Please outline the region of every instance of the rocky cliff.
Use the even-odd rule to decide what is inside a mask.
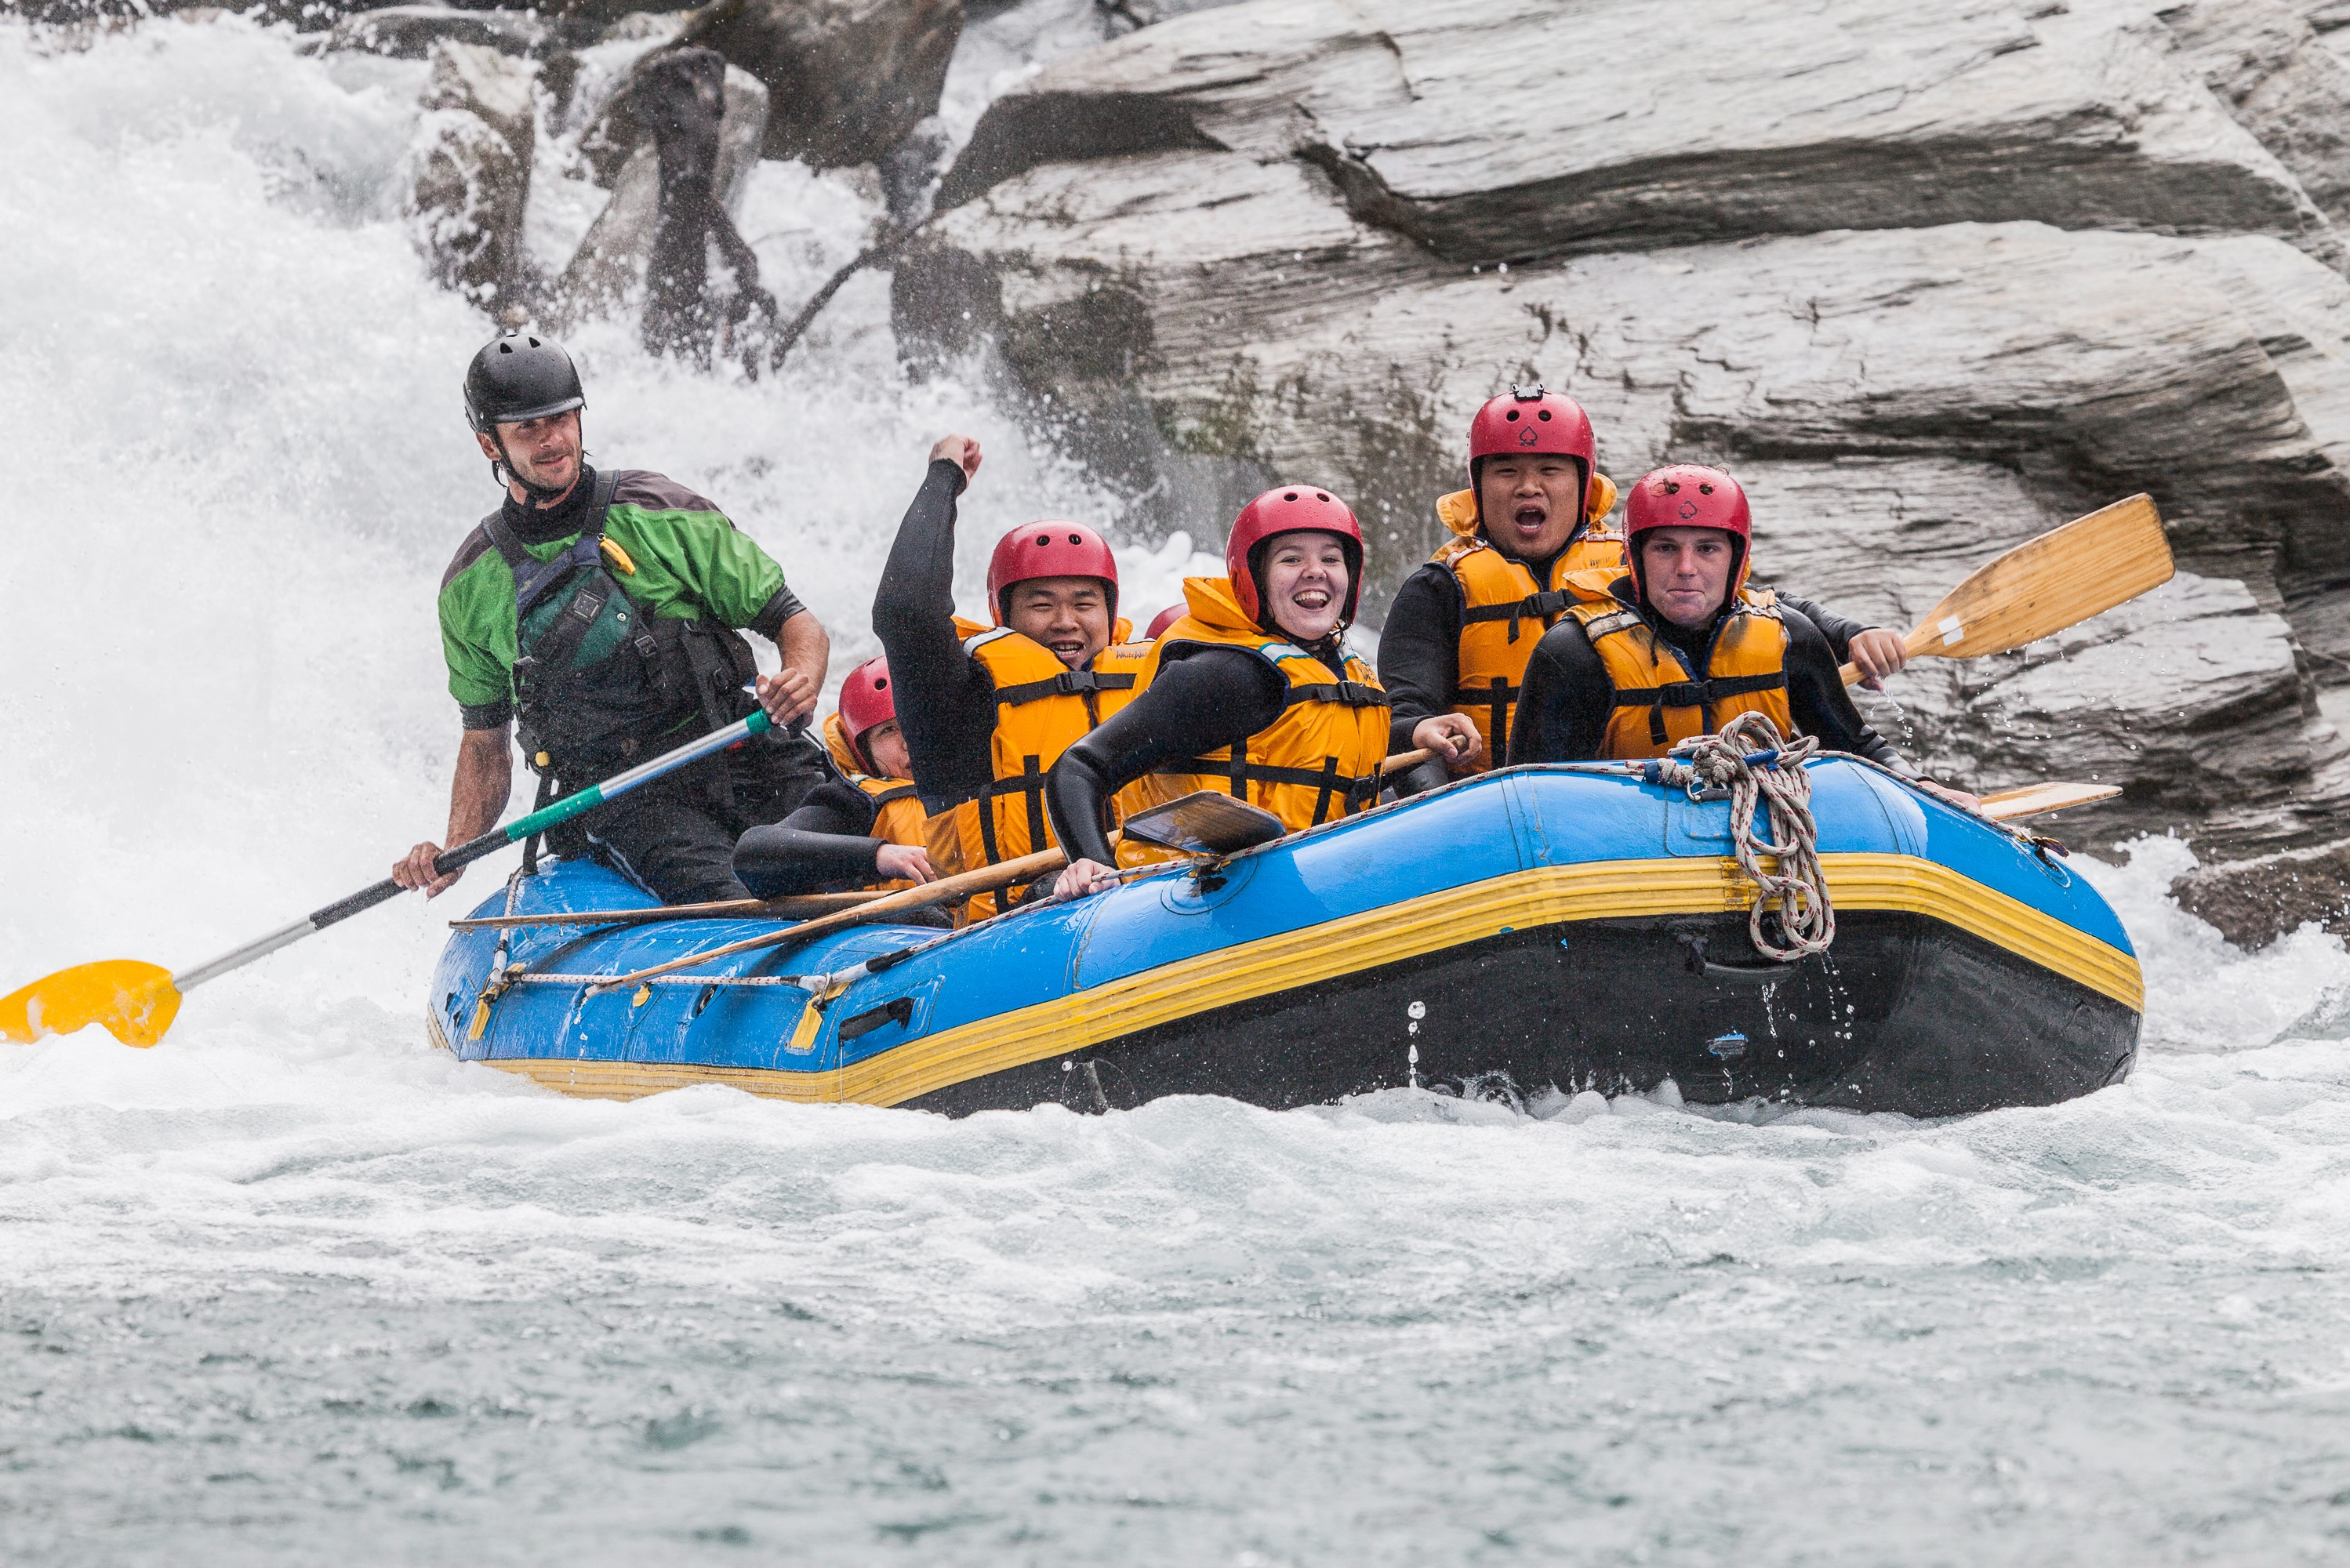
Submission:
[[[2323,708],[2350,672],[2350,74],[2320,29],[2350,26],[2350,6],[2233,0],[2171,6],[1790,0],[1762,7],[1685,0],[1255,0],[1174,17],[1049,66],[991,107],[940,191],[941,214],[894,283],[900,337],[934,354],[988,345],[1076,452],[1132,490],[1136,524],[1214,536],[1233,501],[1281,474],[1339,486],[1378,535],[1371,604],[1440,536],[1431,502],[1460,483],[1462,432],[1476,404],[1513,381],[1542,378],[1592,409],[1604,467],[1624,480],[1669,459],[1716,460],[1743,474],[1756,497],[1766,576],[1901,627],[1986,555],[2123,493],[2151,491],[2168,519],[2182,575],[2149,599],[2012,657],[1918,668],[1875,714],[1934,768],[1986,787],[2060,775],[2120,782],[2124,798],[2073,823],[2076,837],[2178,828],[2214,864],[2309,851],[2343,836],[2350,754]],[[2344,902],[2339,878],[2297,873],[2282,900],[2207,870],[2200,896],[2246,937]]]

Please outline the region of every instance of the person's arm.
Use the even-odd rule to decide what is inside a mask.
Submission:
[[[1458,580],[1443,567],[1429,562],[1408,576],[1396,592],[1380,632],[1378,670],[1391,704],[1390,753],[1410,750],[1412,732],[1421,719],[1451,711],[1457,684],[1463,606]]]
[[[1510,742],[1509,763],[1590,761],[1598,757],[1614,702],[1614,686],[1578,620],[1564,618],[1545,634],[1530,658]]]
[[[898,716],[916,782],[927,802],[953,802],[969,798],[992,781],[988,744],[995,722],[993,683],[984,669],[963,650],[953,619],[953,572],[957,498],[981,463],[977,443],[952,436],[938,443],[920,489],[904,515],[877,589],[871,625],[883,648],[899,697]]]
[[[463,730],[452,780],[446,844],[454,847],[489,832],[497,823],[512,792],[512,755],[504,722],[494,729]],[[429,897],[436,897],[463,876],[464,867],[440,876],[432,864],[443,851],[442,844],[420,843],[392,867],[392,878],[404,888],[423,888]]]
[[[1081,861],[1106,868],[1114,857],[1104,827],[1105,805],[1121,786],[1169,763],[1181,763],[1248,739],[1280,719],[1287,691],[1280,674],[1261,659],[1237,649],[1206,647],[1162,665],[1152,684],[1109,720],[1064,752],[1045,780],[1045,801],[1055,836],[1067,851],[1074,870]]]
[[[1865,679],[1877,682],[1904,668],[1908,659],[1901,634],[1848,618],[1804,598],[1781,593],[1777,602],[1807,618],[1819,630],[1838,662],[1856,662]]]
[[[773,635],[781,654],[781,667],[775,674],[760,676],[754,687],[759,701],[777,727],[786,726],[814,712],[827,672],[830,643],[828,634],[813,615],[801,607],[783,620]]]
[[[1899,753],[1867,725],[1853,704],[1838,673],[1839,663],[1822,631],[1804,615],[1782,600],[1781,613],[1790,639],[1785,662],[1791,713],[1799,732],[1817,737],[1824,748],[1858,754],[1908,775],[1916,772]]]

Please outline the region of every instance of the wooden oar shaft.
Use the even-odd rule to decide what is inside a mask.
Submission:
[[[1381,776],[1386,777],[1434,759],[1438,753],[1431,748],[1420,748],[1388,757],[1381,763],[1379,771]]]
[[[736,899],[664,907],[483,917],[451,920],[452,929],[560,925],[640,925],[683,919],[807,919],[868,905],[890,895],[879,890],[804,895],[769,899]]]
[[[883,916],[958,901],[983,893],[997,891],[1059,869],[1066,864],[1066,852],[1056,846],[997,865],[961,874],[887,896],[856,909],[844,910],[775,932],[689,954],[656,966],[614,977],[595,989],[607,991],[640,983],[649,979],[741,952],[813,938]]]

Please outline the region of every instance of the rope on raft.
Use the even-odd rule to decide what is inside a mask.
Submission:
[[[1750,938],[1759,953],[1787,964],[1827,952],[1835,936],[1835,919],[1818,852],[1816,824],[1810,807],[1811,784],[1804,765],[1820,749],[1815,736],[1783,737],[1768,715],[1752,711],[1736,716],[1719,732],[1685,740],[1667,757],[1648,763],[1642,772],[1647,781],[1672,787],[1723,789],[1731,798],[1731,835],[1739,867],[1759,887],[1749,921]],[[1773,827],[1785,842],[1762,838],[1753,827],[1757,806],[1767,799]],[[1784,942],[1766,937],[1763,921],[1766,911],[1776,913]],[[1765,871],[1761,864],[1763,856],[1776,857],[1778,871]]]

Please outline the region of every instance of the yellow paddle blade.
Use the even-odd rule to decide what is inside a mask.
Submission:
[[[2009,650],[2056,634],[2170,580],[2175,569],[2160,517],[2149,496],[2140,493],[2092,513],[2018,545],[1978,569],[1943,598],[1904,639],[1909,657],[1973,658]],[[1861,679],[1849,663],[1842,670],[1846,685]]]
[[[1995,820],[2012,820],[2115,798],[2121,793],[2118,786],[2070,783],[2046,783],[1992,793],[1981,797],[1982,813]]]
[[[94,1023],[104,1025],[121,1044],[144,1048],[156,1044],[172,1023],[182,999],[169,971],[138,961],[104,961],[60,971],[0,999],[0,1039],[28,1044],[50,1034],[70,1033]]]

